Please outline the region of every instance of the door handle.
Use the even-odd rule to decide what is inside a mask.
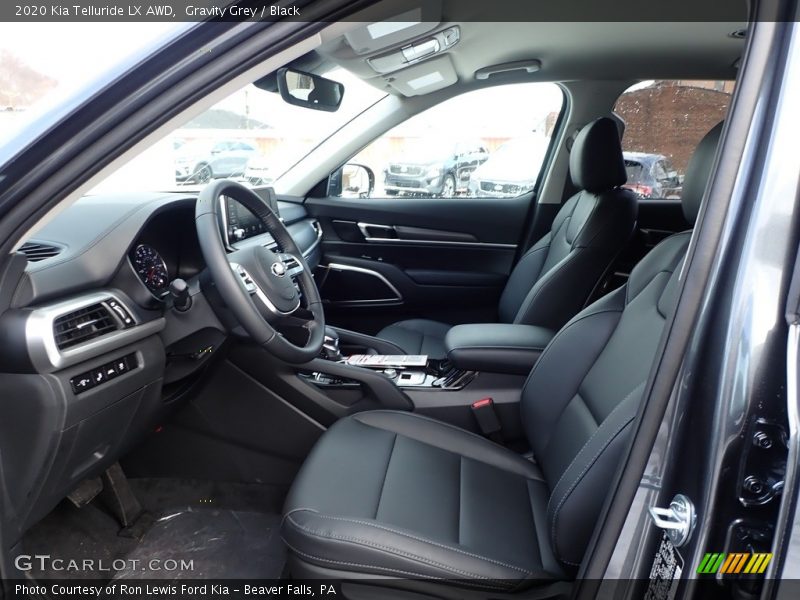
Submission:
[[[366,241],[392,239],[396,239],[398,236],[395,226],[358,222],[357,225]]]

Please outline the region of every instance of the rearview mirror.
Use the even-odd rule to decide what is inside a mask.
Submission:
[[[338,110],[344,94],[344,84],[313,74],[286,68],[278,69],[277,78],[278,88],[283,100],[290,104],[307,108],[332,112]]]

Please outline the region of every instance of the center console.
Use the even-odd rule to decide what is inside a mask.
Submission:
[[[519,401],[526,378],[553,335],[550,330],[532,326],[504,324],[471,324],[453,326],[445,337],[446,357],[432,358],[428,356],[398,354],[395,347],[387,342],[345,330],[327,329],[321,356],[294,372],[296,376],[315,391],[303,395],[315,397],[318,404],[332,406],[343,414],[376,408],[411,410],[474,431],[477,427],[473,406],[476,401],[491,397],[496,415],[507,439],[517,439],[522,433],[519,417]]]
[[[356,354],[345,357],[340,355],[334,360],[342,365],[369,369],[386,377],[395,383],[396,387],[423,389],[454,390],[463,388],[476,376],[475,372],[456,368],[446,359],[440,360],[432,359],[424,355],[400,355]],[[307,375],[310,381],[319,387],[346,387],[350,385],[360,385],[357,380],[349,380],[338,375],[334,376],[329,373],[316,372]],[[325,352],[329,352],[333,346],[331,342],[326,340]],[[328,360],[334,359],[329,355]]]
[[[445,337],[446,359],[433,359],[424,355],[384,354],[363,352],[344,356],[341,350],[339,334],[335,329],[327,328],[322,357],[328,361],[337,363],[338,368],[325,368],[303,375],[307,380],[318,387],[331,388],[344,388],[358,386],[360,382],[357,374],[361,368],[381,374],[393,382],[397,387],[410,390],[460,390],[466,387],[481,373],[527,376],[545,347],[553,335],[552,331],[534,326],[510,324],[468,324],[453,326]],[[352,371],[353,379],[342,375]],[[346,367],[357,367],[350,371]]]
[[[459,325],[450,328],[445,338],[447,357],[456,368],[485,372],[528,375],[554,334],[551,330],[536,326],[517,324],[501,324],[488,323]]]

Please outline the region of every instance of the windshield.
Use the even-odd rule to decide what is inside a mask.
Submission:
[[[103,23],[69,22],[0,22],[0,145],[9,143],[15,135],[23,133],[26,128],[35,127],[47,111],[61,109],[72,97],[113,73],[122,65],[142,56],[189,27],[191,23],[141,22],[113,22]]]
[[[338,67],[323,75],[345,85],[345,91],[341,107],[335,112],[316,111],[286,103],[278,93],[263,90],[250,83],[189,121],[121,168],[96,187],[94,191],[113,191],[121,189],[149,191],[198,190],[214,178],[229,178],[253,185],[275,184],[280,192],[277,180],[285,171],[347,122],[386,94]]]
[[[384,92],[341,69],[322,74],[345,85],[343,101],[337,112],[315,111],[285,103],[278,94],[247,85],[190,120],[110,175],[94,188],[94,192],[196,190],[213,178],[225,177],[256,185],[273,183],[276,178],[348,121],[384,96]],[[27,135],[47,111],[64,105],[77,93],[116,68],[191,25],[187,23],[32,23],[0,23],[0,145],[11,140],[15,134]]]

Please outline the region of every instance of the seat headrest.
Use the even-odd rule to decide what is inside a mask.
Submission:
[[[699,213],[704,194],[710,175],[713,162],[723,126],[724,121],[718,124],[705,135],[696,148],[688,164],[682,188],[681,199],[682,207],[685,218],[690,224],[694,224]]]
[[[570,171],[573,184],[579,188],[594,193],[598,193],[612,189],[625,183],[627,179],[627,175],[624,163],[618,129],[616,123],[608,117],[602,117],[586,125],[579,133],[575,139],[570,156]]]

